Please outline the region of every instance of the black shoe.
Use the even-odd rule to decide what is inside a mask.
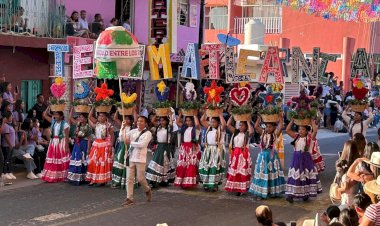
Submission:
[[[309,200],[309,197],[304,197],[303,200],[305,202]]]
[[[288,203],[293,203],[294,202],[293,198],[289,196],[289,197],[286,198],[286,201],[290,202]]]
[[[237,191],[236,196],[238,196],[238,197],[242,195],[242,193],[240,192],[238,192]]]

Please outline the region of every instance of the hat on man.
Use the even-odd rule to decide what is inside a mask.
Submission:
[[[380,195],[380,176],[378,176],[376,180],[373,180],[368,182],[364,185],[364,189],[367,191],[376,195]]]
[[[363,160],[367,163],[376,167],[380,168],[380,152],[373,152],[371,156],[371,157],[370,161],[366,160]]]

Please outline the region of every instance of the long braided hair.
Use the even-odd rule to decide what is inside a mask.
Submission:
[[[244,132],[244,142],[243,147],[246,147],[247,144],[249,139],[248,125],[246,121],[241,121],[243,122],[239,122],[245,124],[245,125],[247,129],[248,130]],[[233,148],[235,147],[235,143],[234,139],[240,132],[239,130],[235,130],[235,132],[232,137],[231,140],[232,138],[231,143],[231,147]]]
[[[196,143],[197,142],[196,133],[195,123],[193,117],[187,116],[186,115],[185,120],[189,118],[191,119],[193,126],[191,132],[191,141],[192,143]],[[189,128],[185,123],[183,127],[182,125],[181,132],[181,142],[184,142],[184,139],[185,131]]]
[[[169,124],[169,118],[167,117],[162,117],[159,119],[162,119],[166,121],[167,123],[168,124],[164,127],[163,127],[160,122],[159,125],[158,124],[156,131],[155,129],[154,139],[154,143],[155,143],[159,142],[157,140],[157,136],[158,130],[162,129],[166,129],[167,133],[167,142],[168,144],[171,138],[170,136],[171,132],[171,128]]]
[[[221,137],[221,132],[220,119],[215,117],[211,118],[215,120],[218,122],[218,126],[217,128],[215,140],[215,141],[217,145],[220,141]],[[207,135],[210,130],[212,130],[213,127],[211,126],[209,126],[205,134],[205,139],[207,144],[208,143],[207,140]]]

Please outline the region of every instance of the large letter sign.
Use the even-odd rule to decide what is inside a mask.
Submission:
[[[331,61],[336,62],[337,56],[335,55],[323,53],[320,53],[320,58],[322,59],[319,67],[319,71],[318,82],[321,84],[328,84],[328,77],[327,79],[324,75],[327,67],[328,61]]]
[[[299,82],[300,73],[304,72],[309,80],[309,84],[313,85],[317,85],[318,81],[318,65],[320,49],[318,48],[314,48],[313,51],[313,57],[312,62],[308,63],[305,58],[300,48],[301,47],[293,47],[292,50],[292,68],[293,72],[292,81],[294,83],[299,83],[300,81]]]
[[[366,52],[367,51],[363,48],[358,48],[356,53],[355,53],[353,58],[353,62],[351,65],[351,78],[357,78],[364,77],[369,78],[370,76],[368,58]]]
[[[219,79],[220,77],[220,59],[219,61],[220,56],[220,52],[224,51],[225,46],[222,44],[202,44],[202,50],[210,51],[209,52],[209,79]]]
[[[270,46],[267,51],[262,68],[261,73],[259,80],[259,83],[267,83],[268,75],[271,75],[275,77],[275,83],[284,83],[283,72],[281,68],[281,64],[279,56],[279,52],[278,47],[274,47]]]
[[[48,44],[47,49],[50,52],[54,52],[55,62],[55,76],[63,77],[64,75],[64,53],[69,52],[69,45],[65,44]]]
[[[161,79],[159,75],[159,64],[163,63],[162,64],[163,70],[163,79],[168,79],[172,78],[172,69],[170,61],[170,57],[169,46],[168,44],[160,44],[158,52],[156,47],[154,46],[148,46],[148,58],[150,67],[151,79],[154,80],[159,80]]]
[[[87,64],[92,64],[92,57],[82,57],[82,53],[92,53],[93,51],[93,45],[81,45],[79,46],[74,46],[73,49],[73,79],[79,79],[93,77],[93,70],[82,70],[82,65]]]
[[[248,62],[248,57],[251,56],[256,57],[260,57],[260,51],[243,49],[240,49],[239,54],[239,56],[236,70],[236,74],[243,75],[247,75],[251,78],[256,78],[256,76],[254,72],[249,70],[247,67],[253,66],[255,65],[250,65]]]
[[[182,77],[200,80],[200,72],[198,48],[198,44],[192,43],[188,43],[186,54],[185,56],[181,74],[181,78]]]

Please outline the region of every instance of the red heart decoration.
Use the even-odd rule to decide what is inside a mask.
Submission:
[[[230,93],[230,97],[233,103],[238,106],[242,106],[246,104],[248,101],[250,93],[250,90],[246,87],[241,87],[239,88],[235,88],[231,89]]]

